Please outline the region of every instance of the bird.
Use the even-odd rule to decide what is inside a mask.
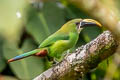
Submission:
[[[73,47],[74,47],[78,40],[80,32],[82,31],[84,27],[98,26],[101,27],[102,25],[97,21],[93,19],[83,19],[79,18],[81,19],[77,18],[79,19],[73,19],[64,24],[61,28],[51,35],[44,40],[43,41],[39,46],[38,48],[28,52],[26,52],[22,54],[12,58],[8,60],[8,62],[12,62],[18,60],[31,56],[35,56],[33,55],[43,57],[47,56],[53,58],[58,59],[62,56],[63,52],[64,52]]]

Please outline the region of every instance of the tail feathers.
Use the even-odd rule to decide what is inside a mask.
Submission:
[[[13,58],[8,60],[8,62],[11,62],[24,58],[31,56],[39,52],[40,50],[41,49],[36,49],[34,50],[33,50],[29,52],[27,52],[23,54],[17,56]]]

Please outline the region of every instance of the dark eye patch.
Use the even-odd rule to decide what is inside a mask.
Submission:
[[[80,23],[81,22],[78,22],[74,23],[78,26]]]
[[[76,24],[77,29],[79,29],[80,22],[76,22],[75,24]]]

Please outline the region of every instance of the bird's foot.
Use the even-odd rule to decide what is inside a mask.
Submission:
[[[65,57],[66,57],[70,54],[70,50],[67,50],[66,54],[62,55]]]
[[[59,63],[59,61],[54,58],[53,61],[53,65],[55,65]]]

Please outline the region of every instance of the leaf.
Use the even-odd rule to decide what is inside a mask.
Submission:
[[[84,28],[83,33],[83,37],[86,42],[88,42],[94,39],[102,32],[100,28],[96,27],[92,26],[94,27],[90,27]]]
[[[23,24],[22,25],[23,19],[22,21],[23,11],[24,13],[23,7],[26,6],[26,2],[23,0],[19,0],[21,1],[17,0],[1,0],[0,5],[0,35],[2,35],[6,40],[10,42],[14,42],[14,43],[19,41],[20,36],[22,32]],[[17,2],[19,1],[19,3]],[[19,14],[19,18],[18,16]]]
[[[90,18],[90,16],[89,16],[84,12],[75,6],[71,4],[70,4],[65,7],[66,13],[66,17],[69,19],[80,18],[84,19],[85,18]]]
[[[93,75],[95,75],[97,80],[99,79],[103,79],[106,74],[106,71],[112,62],[113,56],[112,56],[107,59],[101,62],[96,69],[96,70],[93,71],[91,75],[92,80],[94,78]]]
[[[3,70],[6,66],[6,65],[3,55],[3,41],[1,37],[0,40],[0,72],[4,71]]]
[[[32,56],[34,57],[29,57],[21,60],[10,63],[9,63],[11,68],[14,73],[19,79],[26,80],[30,80],[40,74],[40,73],[44,71],[44,66],[43,59],[36,57]],[[29,39],[27,39],[26,41],[25,39],[24,45],[23,43],[22,49],[18,49],[17,47],[13,46],[14,45],[9,46],[7,45],[8,44],[4,45],[5,56],[8,60],[9,59],[25,52],[35,49],[36,47],[33,43],[33,41]],[[8,55],[9,54],[11,55]]]
[[[24,53],[24,50],[26,53],[26,49],[28,51],[33,49],[35,48],[33,43],[32,42],[34,41],[30,41],[28,39],[25,43],[24,41],[24,46],[22,46],[22,49],[19,49],[18,46],[21,36],[21,34],[24,32],[22,31],[23,25],[23,20],[24,22],[23,18],[18,18],[17,14],[18,15],[25,16],[24,13],[24,8],[25,10],[28,8],[24,7],[28,5],[27,4],[24,0],[11,0],[12,1],[6,0],[2,0],[2,2],[0,4],[1,5],[0,8],[1,11],[0,16],[1,14],[0,23],[0,36],[1,34],[3,38],[4,37],[5,41],[4,39],[3,48],[4,56],[7,60],[20,54]],[[21,79],[25,80],[26,79],[31,79],[39,74],[44,70],[43,61],[40,59],[34,57],[30,57],[30,58],[19,61],[13,62],[15,63],[10,63],[10,66],[15,75]],[[34,67],[36,69],[33,69],[33,65]],[[2,69],[3,64],[2,66],[0,66]],[[17,2],[19,1],[19,3]]]
[[[0,41],[0,72],[4,71],[3,70],[6,66],[5,60],[3,56],[3,38],[1,36]]]
[[[4,69],[6,65],[4,59],[0,57],[0,71],[1,73]]]
[[[60,8],[59,8],[55,2],[45,2],[43,7],[41,11],[39,12],[33,8],[30,8],[30,10],[28,12],[29,15],[28,18],[26,25],[27,25],[27,30],[35,39],[39,44],[41,41],[42,41],[51,34],[59,29],[65,22],[64,15],[64,11]]]
[[[48,12],[43,10],[42,12],[38,12],[33,8],[31,8],[31,6],[24,7],[27,12],[28,9],[28,13],[25,14],[27,15],[22,15],[25,17],[23,21],[27,21],[25,22],[27,26],[27,28],[26,26],[28,32],[34,37],[37,42],[40,42],[45,38],[58,29],[64,22],[64,15],[60,12],[64,12],[55,4],[53,3],[47,3],[43,6],[48,6],[43,9],[45,9],[52,12],[49,13],[50,16],[46,16],[49,15],[47,14]],[[29,40],[26,40],[23,45],[21,50],[20,48],[19,50],[18,44],[22,32],[19,31],[19,28],[21,31],[21,26],[18,27],[18,24],[21,25],[22,25],[21,21],[20,20],[20,24],[18,20],[18,23],[16,21],[14,26],[11,21],[11,24],[15,27],[11,28],[5,27],[5,29],[7,33],[4,35],[7,41],[4,42],[3,51],[4,51],[4,55],[7,60],[25,52],[35,49],[33,41]],[[10,66],[15,75],[19,78],[23,80],[29,80],[40,74],[40,73],[44,71],[45,65],[44,67],[43,59],[35,57],[31,57],[18,61],[11,63],[10,62]],[[49,10],[49,9],[50,6],[53,9]],[[56,15],[55,11],[59,12]],[[0,33],[4,34],[4,32],[2,32]],[[16,17],[15,20],[17,20]],[[49,6],[47,5],[49,4]],[[10,18],[12,18],[11,16]],[[27,20],[26,18],[27,16]],[[12,21],[14,21],[13,19]],[[49,22],[50,20],[50,24]],[[9,31],[10,28],[10,32]]]

